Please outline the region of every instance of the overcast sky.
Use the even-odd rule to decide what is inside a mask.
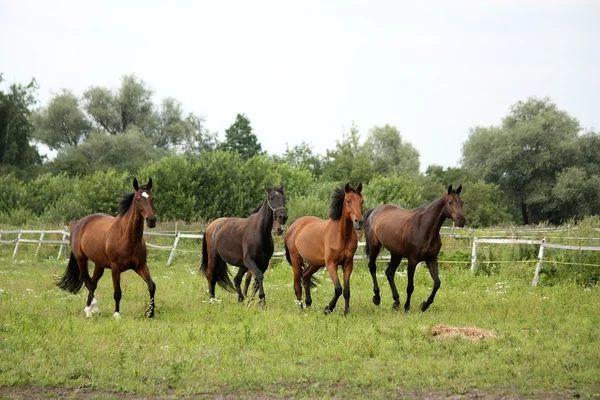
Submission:
[[[364,141],[371,127],[388,123],[398,127],[404,140],[413,144],[419,152],[422,171],[429,165],[458,166],[462,146],[472,126],[499,124],[513,103],[531,96],[549,97],[587,128],[600,129],[600,1],[557,0],[435,1],[392,1],[311,0],[297,1],[217,0],[213,1],[47,0],[0,0],[0,70],[8,82],[26,82],[34,76],[40,85],[40,100],[44,103],[61,88],[69,88],[79,95],[92,84],[117,89],[124,74],[135,74],[155,90],[155,103],[168,96],[179,99],[186,110],[204,116],[208,128],[224,139],[224,130],[233,122],[237,113],[246,113],[264,149],[281,155],[287,146],[307,141],[318,154],[333,148],[354,120]]]

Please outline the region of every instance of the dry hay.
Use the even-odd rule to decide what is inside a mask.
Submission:
[[[484,339],[489,338],[493,338],[497,336],[496,332],[489,330],[485,330],[474,327],[453,327],[445,325],[436,325],[431,328],[431,333],[432,337],[438,339],[449,338],[453,338],[458,337],[473,340]]]

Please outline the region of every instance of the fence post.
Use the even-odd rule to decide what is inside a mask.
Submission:
[[[62,240],[65,241],[67,236],[68,228],[69,227],[65,226],[63,232],[62,236]],[[57,257],[57,261],[59,259],[63,251],[63,249],[65,245],[63,244],[61,244]],[[65,251],[65,259],[66,257],[66,249]]]
[[[179,232],[177,232],[176,235],[174,243],[172,248],[167,262],[167,266],[170,266],[180,238],[179,236]]]
[[[475,271],[476,262],[477,254],[477,237],[474,237],[472,250],[471,265],[471,272],[474,273]]]
[[[35,258],[37,258],[40,248],[41,247],[45,232],[43,229],[42,231],[36,251],[34,255]]]
[[[17,239],[13,253],[12,258],[14,259],[16,255],[18,249],[20,238],[21,240],[22,234],[22,230],[19,230],[18,236]]]
[[[545,249],[546,237],[542,238],[542,244],[541,242],[538,258],[538,264],[537,262],[535,273],[532,284],[533,286],[537,286],[539,280],[539,276],[543,262],[544,250]]]

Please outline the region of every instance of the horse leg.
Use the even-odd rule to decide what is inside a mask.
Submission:
[[[339,281],[337,270],[337,264],[328,263],[326,266],[334,285],[334,295],[332,299],[328,305],[324,309],[324,313],[328,314],[334,311],[338,299],[342,294],[342,287]]]
[[[343,295],[345,300],[344,317],[348,314],[349,309],[350,297],[350,277],[352,273],[353,269],[353,259],[351,258],[343,267],[344,284]]]
[[[121,272],[118,264],[112,263],[111,266],[111,271],[113,282],[114,290],[115,310],[113,315],[115,319],[120,319],[120,314],[119,312],[120,308],[120,302],[122,295],[120,284],[120,276]]]
[[[408,259],[407,274],[407,290],[406,288],[407,298],[405,304],[405,312],[408,312],[410,308],[411,297],[414,290],[414,276],[418,262],[412,259]]]
[[[234,283],[238,296],[238,303],[243,303],[244,299],[247,294],[247,284],[244,291],[245,292],[242,292],[241,287],[241,283],[245,274],[247,273],[248,269],[244,267],[240,267],[234,279]]]
[[[93,283],[92,279],[89,274],[88,267],[88,258],[82,258],[77,260],[80,271],[81,276],[88,291],[88,297],[86,302],[86,306],[84,310],[87,318],[91,317],[93,309],[92,302],[94,298],[94,294],[95,286]]]
[[[376,260],[379,254],[381,247],[380,242],[379,244],[370,248],[369,253],[369,260],[368,264],[373,283],[373,289],[374,295],[372,300],[375,305],[380,305],[380,291],[377,280],[376,275]],[[369,244],[365,244],[368,246]]]
[[[244,263],[247,269],[251,271],[259,286],[259,306],[264,307],[266,303],[263,282],[264,274],[258,267],[255,261],[251,257],[247,257]]]
[[[426,262],[431,276],[433,280],[434,285],[431,293],[429,297],[426,301],[421,304],[421,311],[423,312],[427,310],[430,305],[434,302],[435,295],[439,288],[441,283],[439,278],[438,269],[438,263],[437,259]]]
[[[247,273],[246,276],[246,280],[245,278],[243,293],[246,298],[248,295],[249,286],[250,286],[252,279],[252,275],[251,273]]]
[[[302,271],[302,279],[304,283],[305,291],[305,303],[307,308],[312,305],[312,299],[310,290],[312,279],[312,277],[320,267],[315,265],[310,265]]]
[[[100,311],[97,300],[95,298],[95,294],[94,294],[96,287],[97,289],[97,284],[101,277],[103,276],[105,268],[101,265],[95,265],[95,268],[94,273],[92,277],[92,284],[93,290],[90,294],[92,298],[90,305],[92,313],[100,313]]]
[[[155,303],[154,299],[156,286],[151,277],[149,269],[147,264],[143,264],[140,268],[136,269],[136,273],[145,281],[148,287],[150,297],[150,301],[149,305],[146,310],[145,315],[146,317],[151,318],[154,316],[155,308]]]
[[[402,257],[396,254],[392,254],[391,259],[386,270],[386,274],[392,293],[393,301],[394,299],[393,309],[396,310],[400,307],[400,300],[398,292],[395,283],[395,274],[398,267],[401,261]]]
[[[296,303],[301,309],[303,308],[302,301],[302,285],[303,261],[300,256],[296,257],[292,256],[290,257],[293,271],[294,283],[294,290],[296,297]]]

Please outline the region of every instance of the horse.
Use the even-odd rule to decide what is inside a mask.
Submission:
[[[235,265],[240,269],[234,281],[239,303],[243,302],[245,298],[240,286],[244,275],[249,269],[258,283],[259,303],[261,307],[265,305],[265,296],[263,284],[263,276],[274,250],[274,246],[271,232],[275,218],[282,226],[287,220],[287,213],[285,205],[285,196],[283,192],[283,185],[273,188],[265,185],[266,197],[258,212],[246,218],[219,218],[211,223],[204,234],[202,246],[201,272],[207,278],[211,302],[215,302],[215,288],[216,284],[227,290],[233,290],[234,288],[230,279],[227,264]]]
[[[120,302],[122,294],[120,284],[120,273],[132,269],[146,282],[150,296],[150,303],[145,312],[146,317],[150,318],[154,317],[155,307],[154,298],[156,285],[151,278],[147,262],[147,250],[143,236],[144,220],[150,229],[156,227],[156,217],[153,210],[154,196],[152,192],[152,179],[145,185],[140,186],[134,177],[133,184],[134,192],[125,195],[120,202],[119,214],[115,217],[102,213],[89,215],[76,222],[71,232],[70,239],[71,250],[69,262],[65,272],[55,283],[60,288],[74,294],[79,292],[84,283],[89,292],[85,310],[86,318],[100,312],[94,293],[98,282],[103,275],[105,269],[111,269],[114,289],[115,310],[113,315],[115,319],[120,319]],[[94,275],[90,277],[88,269],[88,259],[95,263]]]
[[[434,284],[433,289],[428,299],[421,304],[421,311],[426,311],[433,302],[440,285],[440,280],[438,274],[438,262],[437,258],[442,245],[439,233],[442,225],[447,218],[452,219],[459,227],[463,227],[466,222],[462,209],[463,202],[459,195],[462,189],[462,184],[454,191],[451,184],[446,194],[427,206],[411,210],[406,210],[398,206],[386,204],[365,212],[365,252],[369,259],[368,264],[373,283],[374,296],[372,300],[375,305],[380,305],[380,292],[376,277],[376,260],[382,246],[390,251],[391,259],[386,270],[386,275],[390,285],[394,302],[393,307],[396,311],[400,305],[399,295],[395,283],[395,273],[403,257],[407,258],[408,264],[407,272],[408,280],[406,294],[405,312],[409,310],[411,298],[414,288],[413,280],[417,264],[422,261],[426,262]]]
[[[244,285],[243,294],[246,298],[247,297],[250,284],[253,276],[252,272],[248,270],[246,274],[246,271],[242,269],[239,269],[237,274],[241,276],[237,279],[241,280],[245,273],[246,277]],[[277,236],[281,236],[284,231],[284,225],[280,223],[277,219],[274,219],[271,233],[275,233]],[[256,214],[260,209],[260,205],[253,209],[250,214]],[[255,286],[254,288],[255,292],[258,291],[258,284],[255,278]],[[270,268],[270,261],[267,268]]]
[[[325,265],[334,285],[334,295],[331,301],[323,310],[327,314],[334,311],[338,299],[342,293],[342,287],[339,281],[337,270],[338,265],[342,265],[344,281],[343,293],[345,301],[344,316],[349,312],[350,288],[350,278],[353,268],[353,259],[358,243],[358,239],[356,231],[362,229],[363,223],[362,207],[363,203],[361,182],[353,189],[348,182],[344,187],[337,187],[331,196],[329,220],[325,220],[312,216],[304,216],[294,221],[289,227],[284,241],[286,258],[293,269],[296,302],[302,310],[302,283],[304,284],[306,300],[306,307],[310,307],[312,303],[310,288],[315,285],[312,280],[312,275]],[[309,265],[304,268],[304,261]]]

